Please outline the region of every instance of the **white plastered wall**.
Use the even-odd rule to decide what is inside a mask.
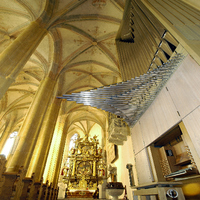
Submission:
[[[132,164],[134,169],[135,162],[131,138],[129,135],[127,138],[127,141],[124,142],[123,146],[118,146],[118,154],[119,158],[115,161],[114,165],[117,167],[117,180],[118,182],[122,182],[123,186],[126,186],[128,199],[131,200],[133,199],[132,194],[131,188],[130,185],[128,169],[126,167],[127,164]],[[124,197],[124,192],[123,194],[119,199]]]

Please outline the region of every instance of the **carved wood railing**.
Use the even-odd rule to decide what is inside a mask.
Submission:
[[[47,181],[44,185],[43,183],[43,179],[42,178],[39,182],[35,182],[35,179],[34,172],[31,177],[25,177],[25,171],[23,167],[19,168],[18,172],[6,172],[6,159],[4,155],[0,155],[0,200],[57,200],[58,193],[59,189],[57,186],[55,187]]]
[[[5,172],[2,174],[5,178],[5,180],[1,190],[0,197],[1,200],[8,200],[13,199],[11,200],[16,200],[20,199],[21,194],[23,189],[24,182],[22,180],[24,179],[25,175],[25,171],[23,167],[20,167],[17,173]]]
[[[32,199],[32,195],[35,189],[34,183],[35,181],[34,172],[30,178],[29,177],[25,177],[23,180],[24,185],[23,188],[22,193],[20,199],[23,200],[23,199],[30,200]]]

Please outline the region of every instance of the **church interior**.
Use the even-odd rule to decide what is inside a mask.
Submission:
[[[193,0],[9,0],[0,0],[0,200],[25,200],[97,199],[161,200],[174,199],[181,200],[200,200],[200,89],[200,2]]]

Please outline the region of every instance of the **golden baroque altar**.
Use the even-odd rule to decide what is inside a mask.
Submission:
[[[103,179],[106,179],[106,167],[105,158],[103,155],[102,149],[99,145],[99,142],[96,135],[92,138],[88,138],[88,134],[83,138],[78,138],[75,142],[75,147],[70,149],[68,156],[67,162],[64,167],[62,171],[63,178],[63,182],[68,185],[67,186],[68,191],[71,190],[96,190],[98,185],[103,183]]]

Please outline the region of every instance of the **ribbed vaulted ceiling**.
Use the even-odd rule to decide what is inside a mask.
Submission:
[[[105,0],[33,0],[0,0],[0,53],[17,38],[20,33],[28,26],[30,22],[40,18],[48,24],[48,33],[41,42],[29,60],[26,64],[14,83],[13,83],[0,102],[0,133],[2,133],[8,125],[8,119],[12,119],[13,125],[11,131],[18,130],[32,101],[41,81],[49,72],[59,74],[59,93],[62,94],[82,91],[116,83],[121,81],[119,66],[115,43],[116,34],[117,34],[123,13],[124,1]],[[104,112],[96,109],[70,102],[63,106],[63,113],[68,114],[68,120],[72,130],[74,128],[73,124],[84,120],[97,123],[104,128],[106,116]],[[43,17],[46,13],[49,17],[49,19]]]

